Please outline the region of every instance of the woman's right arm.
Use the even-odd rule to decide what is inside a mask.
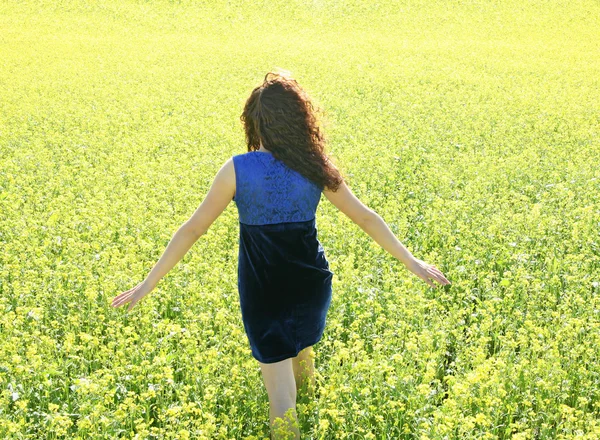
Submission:
[[[423,261],[416,258],[411,253],[395,236],[381,216],[374,211],[363,204],[352,192],[345,182],[343,182],[335,193],[325,188],[323,192],[330,202],[346,215],[355,223],[359,226],[384,249],[404,264],[408,270],[418,276],[430,285],[436,287],[432,280],[434,280],[443,285],[450,284],[443,274],[434,266],[428,264]]]

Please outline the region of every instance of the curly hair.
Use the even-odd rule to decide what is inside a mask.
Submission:
[[[319,125],[316,115],[317,110],[307,94],[289,74],[270,72],[265,75],[263,84],[254,88],[246,102],[240,118],[244,127],[248,152],[259,150],[261,143],[277,159],[321,187],[336,191],[345,179],[325,152],[326,139]]]

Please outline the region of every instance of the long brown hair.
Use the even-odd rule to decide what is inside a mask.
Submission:
[[[321,187],[336,191],[345,179],[325,152],[326,139],[319,125],[316,113],[321,110],[314,106],[307,94],[289,74],[270,72],[265,75],[263,84],[254,88],[246,102],[240,119],[244,125],[247,146],[249,152],[259,150],[261,141],[263,147],[271,152],[274,157]]]

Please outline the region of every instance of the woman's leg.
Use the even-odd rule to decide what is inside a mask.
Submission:
[[[308,387],[306,391],[309,395],[313,395],[315,387],[314,364],[314,359],[315,355],[313,347],[309,346],[302,350],[296,357],[292,358],[292,363],[294,375],[296,383],[296,390],[299,391],[306,385]]]
[[[269,412],[271,431],[271,436],[272,440],[287,439],[299,440],[300,438],[296,408],[296,388],[291,359],[289,358],[282,361],[266,364],[259,362],[263,378],[268,394],[270,406]],[[279,429],[289,432],[288,436],[278,433]],[[283,420],[275,420],[280,417]]]

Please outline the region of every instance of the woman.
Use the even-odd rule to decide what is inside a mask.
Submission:
[[[296,392],[305,386],[314,391],[314,352],[311,347],[321,339],[331,299],[332,271],[317,236],[315,213],[322,193],[340,210],[411,271],[432,286],[451,284],[438,269],[416,258],[400,243],[380,216],[360,202],[349,189],[339,171],[325,153],[325,139],[319,127],[314,108],[305,91],[288,75],[270,72],[265,77],[263,84],[255,88],[246,102],[241,118],[244,125],[248,152],[236,155],[226,161],[217,174],[205,200],[176,233],[159,261],[142,283],[116,297],[112,304],[115,308],[130,302],[129,310],[155,287],[158,282],[187,252],[199,237],[203,235],[233,199],[236,203],[240,221],[238,268],[238,288],[243,321],[253,357],[259,362],[270,403],[271,436],[275,439],[278,423],[299,438],[296,410]]]

